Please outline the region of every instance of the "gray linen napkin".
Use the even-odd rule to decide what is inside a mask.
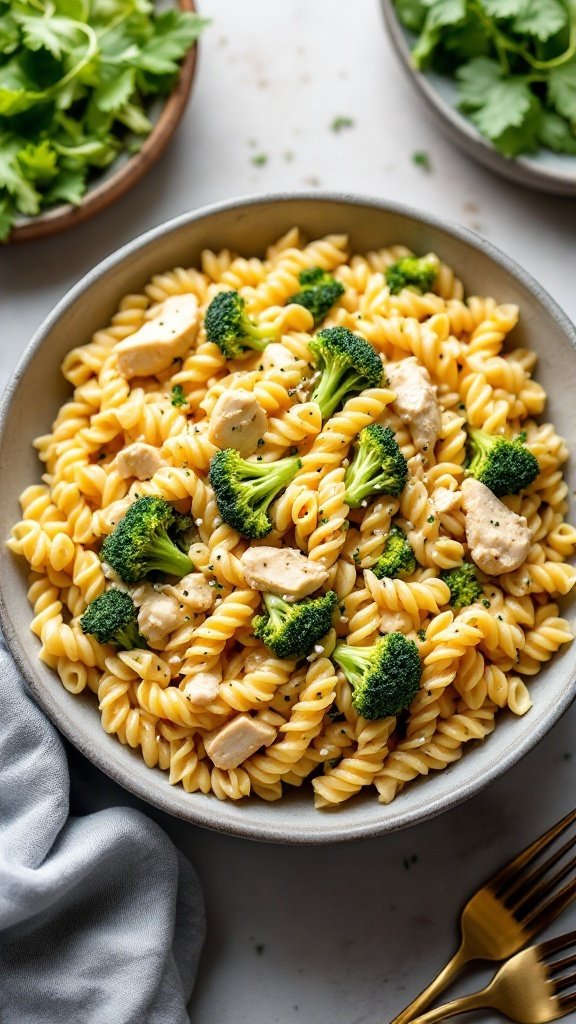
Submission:
[[[30,696],[0,637],[0,1022],[8,1024],[190,1024],[186,1006],[192,990],[205,931],[202,894],[195,872],[158,825],[134,808],[114,807],[76,818],[69,816],[69,772],[62,739]]]

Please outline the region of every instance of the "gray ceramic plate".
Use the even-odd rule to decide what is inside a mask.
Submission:
[[[515,341],[539,352],[539,378],[550,394],[549,413],[562,433],[574,442],[573,396],[576,392],[576,334],[568,319],[535,281],[492,246],[464,229],[445,225],[430,216],[398,205],[351,196],[313,195],[285,195],[233,201],[182,216],[143,235],[106,260],[76,285],[46,320],[29,347],[3,399],[0,415],[0,519],[4,532],[19,518],[18,493],[40,475],[31,439],[46,431],[69,389],[59,374],[59,363],[70,348],[88,341],[93,331],[107,323],[123,293],[139,291],[152,275],[174,266],[195,264],[203,247],[234,249],[247,256],[264,252],[265,246],[297,223],[312,238],[331,232],[349,232],[354,251],[363,251],[401,242],[418,252],[435,251],[458,271],[469,293],[493,294],[501,302],[518,302],[523,313]],[[72,743],[109,776],[147,801],[196,824],[249,838],[288,843],[321,843],[362,838],[405,827],[439,813],[471,796],[514,764],[537,743],[570,704],[576,688],[573,651],[566,649],[545,668],[532,690],[534,707],[523,719],[503,714],[492,737],[447,769],[411,786],[389,806],[379,805],[372,795],[360,796],[332,812],[315,811],[307,787],[276,804],[252,800],[235,805],[168,785],[167,774],[147,768],[139,755],[102,731],[92,695],[73,697],[62,686],[56,675],[38,660],[38,639],[28,631],[31,614],[26,598],[26,568],[3,547],[0,551],[1,622],[9,643],[40,705]]]
[[[515,182],[544,192],[565,195],[576,195],[576,157],[556,153],[543,149],[534,155],[519,157],[513,160],[505,158],[480,134],[470,120],[458,111],[456,105],[456,89],[454,80],[431,71],[419,72],[411,64],[411,48],[414,38],[400,23],[395,11],[393,0],[381,0],[382,12],[395,50],[408,77],[417,90],[442,131],[457,145],[464,149],[467,154],[494,171]]]

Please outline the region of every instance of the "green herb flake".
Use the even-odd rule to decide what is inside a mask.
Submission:
[[[348,116],[337,116],[331,121],[330,128],[333,133],[339,133],[344,130],[354,127],[355,123],[354,119]]]
[[[431,161],[429,155],[426,151],[417,151],[412,154],[411,160],[413,164],[429,173],[432,169]]]

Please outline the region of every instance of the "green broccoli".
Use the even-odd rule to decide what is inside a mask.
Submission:
[[[290,604],[281,597],[270,594],[264,594],[264,603],[267,614],[255,616],[252,623],[255,635],[259,638],[280,658],[302,658],[311,653],[315,646],[330,630],[332,623],[332,613],[337,603],[337,596],[332,590],[316,598],[309,598]]]
[[[286,486],[301,466],[299,457],[287,457],[271,463],[245,461],[236,449],[229,448],[217,452],[210,462],[209,479],[214,491],[220,515],[225,522],[244,536],[251,538],[262,538],[272,530],[272,524],[267,514],[267,509],[280,490]]]
[[[536,479],[539,473],[539,465],[537,459],[529,449],[525,447],[526,433],[522,433],[513,440],[509,440],[501,435],[493,435],[481,430],[470,430],[469,439],[472,457],[468,467],[468,473],[484,484],[498,497],[514,494],[527,487]]]
[[[245,300],[235,291],[223,291],[218,293],[210,303],[206,311],[204,324],[208,341],[217,345],[227,359],[234,359],[240,356],[246,348],[262,351],[273,338],[275,331],[269,324],[258,326],[245,313]]]
[[[344,287],[332,275],[318,267],[311,267],[303,270],[299,275],[299,282],[302,286],[301,290],[290,297],[287,301],[301,305],[308,309],[313,316],[316,326],[324,320],[331,308],[344,292]]]
[[[188,404],[188,400],[181,385],[177,384],[172,387],[171,394],[171,404],[176,408],[182,408]]]
[[[312,339],[309,346],[315,359],[315,364],[322,372],[321,378],[311,398],[319,404],[323,420],[326,420],[346,398],[349,394],[380,386],[383,375],[383,367],[379,356],[367,341],[343,327],[334,327],[322,330]]]
[[[152,572],[158,571],[175,576],[182,577],[194,570],[194,565],[182,548],[186,535],[194,525],[191,519],[176,512],[168,502],[161,498],[148,496],[137,499],[131,506],[113,531],[105,540],[100,551],[100,558],[109,564],[125,583],[136,583]]]
[[[92,601],[80,619],[80,624],[83,632],[95,636],[100,643],[107,644],[114,644],[126,650],[147,646],[146,642],[140,634],[137,619],[137,610],[129,594],[119,589],[111,589],[104,592]]]
[[[464,562],[463,564],[450,570],[441,571],[441,577],[447,585],[450,591],[450,602],[456,610],[474,603],[482,597],[483,592],[482,585],[478,579],[476,566],[470,562]]]
[[[386,278],[391,294],[397,294],[405,288],[415,288],[422,292],[429,291],[437,277],[438,267],[436,260],[430,257],[422,257],[408,256],[402,258],[389,266],[386,270]]]
[[[416,560],[412,549],[407,539],[401,529],[395,525],[392,525],[385,542],[383,553],[370,569],[378,579],[387,578],[402,578],[410,575],[416,570]]]
[[[371,424],[360,431],[353,459],[346,470],[344,481],[346,488],[344,499],[350,508],[358,508],[370,496],[376,493],[382,493],[396,496],[401,493],[405,485],[408,473],[407,463],[400,449],[393,431],[388,427],[384,427],[378,424]]]
[[[366,647],[348,645],[344,643],[337,643],[332,656],[344,673],[354,691],[352,701],[353,705],[364,718],[372,720],[394,715],[409,706],[419,689],[421,673],[421,664],[416,644],[398,632],[392,632],[378,639],[374,645]]]

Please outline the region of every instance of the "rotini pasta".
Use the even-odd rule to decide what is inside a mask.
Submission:
[[[259,257],[205,251],[199,267],[159,272],[140,293],[124,297],[110,324],[65,356],[61,372],[74,390],[47,433],[34,442],[45,474],[21,494],[22,517],[6,543],[30,568],[28,595],[41,657],[71,694],[94,693],[104,729],[185,790],[237,801],[253,795],[271,802],[310,779],[316,808],[335,808],[363,790],[387,804],[409,783],[459,759],[467,742],[482,741],[492,730],[500,708],[522,716],[530,711],[532,678],[573,635],[555,602],[575,585],[576,528],[566,522],[568,489],[562,474],[568,448],[550,424],[535,421],[544,409],[545,391],[533,378],[535,355],[507,337],[522,332],[519,308],[482,296],[465,297],[461,281],[436,255],[427,254],[431,287],[393,287],[390,273],[410,251],[399,245],[361,255],[348,253],[348,238],[337,234],[308,242],[294,228]],[[540,472],[529,486],[503,499],[504,514],[522,518],[529,540],[522,562],[493,576],[480,568],[473,597],[461,607],[452,594],[448,573],[473,559],[466,499],[469,430],[479,429],[511,439],[522,431]],[[184,523],[189,574],[146,574],[128,583],[105,558],[102,547],[141,498],[163,500]],[[409,706],[367,720],[358,710],[354,683],[338,666],[338,643],[360,654],[390,633],[403,633],[419,656],[420,684]],[[249,466],[299,458],[291,476],[265,507],[270,529],[258,535],[241,532],[222,507],[210,469],[222,448],[236,448]],[[321,373],[311,340],[319,328],[352,332],[368,343],[382,379],[347,389],[325,416],[316,390]],[[391,432],[407,471],[401,486],[353,502],[347,479],[364,428]],[[284,603],[325,597],[332,617],[304,654],[274,650],[254,615],[273,621],[269,595]],[[112,590],[131,606],[139,629],[130,643],[100,638],[86,629],[84,615]],[[206,310],[235,292],[263,343],[251,345],[246,327],[234,352],[215,342]],[[195,311],[183,342],[177,330],[147,348],[140,340],[184,306]],[[321,311],[296,295],[321,273],[332,275],[333,298]],[[401,530],[413,556],[410,566],[392,572],[385,568],[388,541]],[[400,376],[411,365],[427,395],[419,410],[403,403]],[[304,564],[313,581],[305,591],[291,590],[293,566]],[[425,444],[423,419],[432,408],[438,424]],[[265,559],[284,567],[273,588]]]

